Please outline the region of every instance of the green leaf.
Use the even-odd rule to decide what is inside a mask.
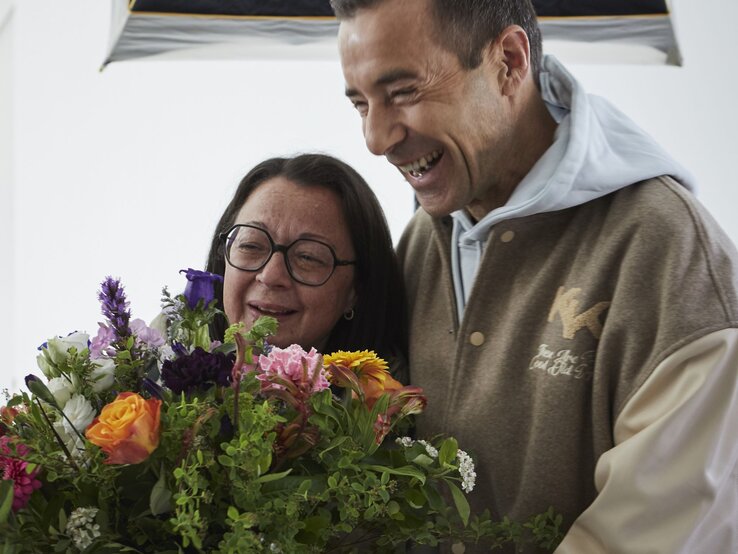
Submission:
[[[420,466],[429,467],[434,464],[435,460],[426,454],[423,453],[408,461],[410,461]]]
[[[13,488],[14,482],[11,480],[2,480],[0,483],[0,523],[5,523],[7,520],[10,513],[14,496],[14,492]]]
[[[465,495],[455,484],[447,480],[446,482],[452,494],[455,505],[465,527],[468,525],[470,514],[470,507]]]
[[[445,504],[443,499],[439,493],[430,481],[427,485],[422,487],[422,491],[428,502],[431,508],[439,513],[444,511]]]
[[[227,514],[228,518],[234,521],[238,520],[239,516],[239,514],[238,509],[233,506],[229,506],[227,510]]]
[[[321,531],[328,528],[331,522],[330,518],[323,515],[318,515],[316,516],[306,517],[304,521],[304,530],[309,533],[317,535]]]
[[[410,489],[405,492],[405,498],[409,505],[414,508],[418,509],[425,505],[426,499],[422,492],[417,489]]]
[[[167,488],[166,484],[165,473],[162,471],[158,480],[152,488],[149,501],[149,506],[150,510],[153,515],[158,515],[166,513],[172,510],[172,502],[171,504],[172,493]]]
[[[223,455],[219,455],[217,459],[220,464],[225,467],[234,467],[235,465],[233,458],[224,454]]]
[[[388,474],[417,478],[421,484],[424,484],[426,480],[426,475],[419,469],[412,466],[403,466],[396,468],[392,468],[384,466],[374,465],[366,465],[362,467],[381,473],[384,472],[389,473]]]
[[[457,455],[458,449],[458,445],[457,441],[453,437],[449,437],[444,440],[439,450],[439,463],[443,466],[451,464]]]
[[[267,337],[276,333],[278,325],[277,319],[267,316],[260,316],[255,322],[250,331],[246,334],[246,338],[254,343],[258,343]]]
[[[292,469],[285,470],[287,471],[276,473],[270,473],[262,475],[255,480],[256,483],[264,483],[278,480],[283,478],[291,473]]]

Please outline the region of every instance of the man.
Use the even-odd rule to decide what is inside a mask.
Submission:
[[[397,166],[414,189],[420,206],[399,244],[410,302],[410,361],[412,381],[424,387],[430,403],[426,414],[418,420],[418,434],[449,433],[477,458],[477,486],[470,499],[477,513],[488,506],[496,516],[522,520],[551,506],[563,515],[566,534],[558,553],[725,553],[738,551],[738,485],[736,481],[738,422],[738,256],[727,238],[690,193],[691,177],[630,120],[603,99],[587,95],[555,58],[543,58],[535,14],[528,0],[331,0],[340,22],[339,45],[347,95],[359,112],[368,149]]]

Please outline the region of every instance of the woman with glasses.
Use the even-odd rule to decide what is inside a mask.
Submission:
[[[241,321],[249,326],[261,315],[274,316],[279,322],[279,331],[269,342],[283,348],[295,343],[307,349],[314,347],[321,352],[371,349],[387,359],[402,360],[406,338],[405,301],[402,282],[385,218],[376,197],[361,176],[347,164],[326,155],[306,154],[291,158],[272,158],[257,165],[242,180],[216,227],[208,259],[207,270],[223,276],[225,282],[217,287],[216,296],[230,323]],[[214,335],[220,339],[228,323],[222,319],[214,325]]]

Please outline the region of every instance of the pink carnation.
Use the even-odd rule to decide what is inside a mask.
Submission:
[[[276,377],[293,383],[300,390],[311,394],[328,388],[329,384],[322,362],[322,357],[313,347],[308,354],[298,345],[294,344],[284,349],[273,347],[268,355],[259,355],[259,366],[262,372],[258,377],[263,383],[263,388],[284,388],[280,385],[274,383],[272,378]],[[307,376],[304,372],[303,359],[307,368]],[[320,373],[313,379],[315,371]]]
[[[9,444],[11,439],[7,436],[2,436],[0,439],[0,471],[3,480],[12,480],[14,483],[14,496],[12,506],[13,511],[17,511],[26,506],[34,490],[41,488],[41,483],[36,477],[41,468],[36,467],[30,474],[27,470],[28,462],[22,460],[12,456],[24,456],[28,454],[29,450],[24,444],[16,443],[15,454]]]

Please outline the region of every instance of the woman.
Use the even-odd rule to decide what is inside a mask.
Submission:
[[[275,317],[279,322],[278,332],[269,342],[283,348],[295,342],[306,349],[314,347],[324,354],[339,350],[375,350],[379,356],[399,361],[404,358],[406,335],[405,300],[402,283],[387,224],[377,199],[363,178],[347,164],[327,155],[305,154],[290,158],[272,158],[257,165],[243,178],[215,229],[206,270],[224,276],[224,283],[216,287],[216,300],[230,322],[242,321],[249,327],[260,314]],[[214,324],[214,336],[221,338],[227,324],[222,318]]]

